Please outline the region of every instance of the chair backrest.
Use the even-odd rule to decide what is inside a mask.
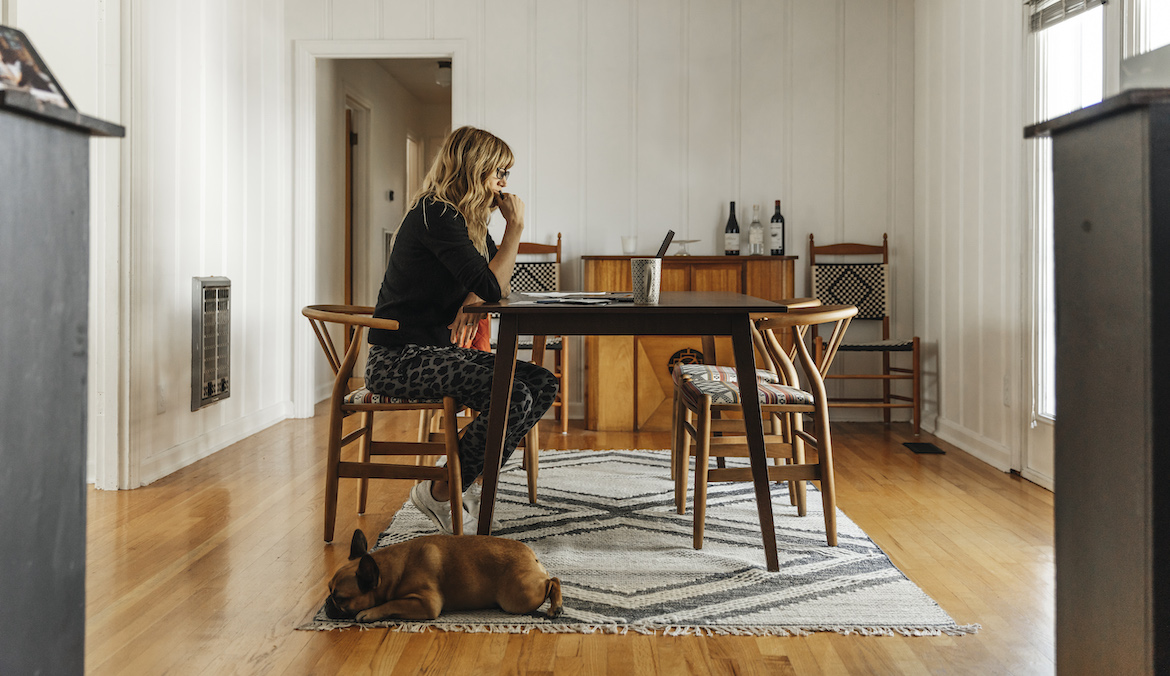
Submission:
[[[770,357],[778,366],[777,373],[782,376],[787,384],[796,386],[798,382],[795,369],[788,352],[780,344],[775,335],[775,331],[791,331],[794,349],[810,382],[817,383],[823,388],[823,377],[829,368],[851,321],[858,313],[857,307],[850,305],[823,305],[819,307],[799,308],[790,308],[788,312],[780,313],[755,315],[757,328],[764,336]],[[821,364],[815,364],[803,339],[808,327],[832,323],[833,328],[827,341]]]
[[[812,294],[824,303],[838,305],[853,305],[858,308],[857,319],[882,321],[882,339],[889,339],[889,305],[888,235],[883,234],[882,245],[871,245],[847,243],[817,246],[811,233],[809,239],[809,262],[812,280]],[[872,258],[880,255],[882,262],[817,262],[818,255],[822,259],[826,256],[844,257],[855,256]]]
[[[553,256],[554,260],[531,261],[527,260],[516,262],[510,281],[512,292],[548,292],[561,290],[561,234],[558,232],[556,245],[552,245],[524,242],[519,244],[518,255],[542,255],[546,258]]]
[[[371,317],[375,308],[364,306],[330,305],[312,305],[303,308],[302,314],[308,318],[335,376],[335,390],[338,384],[346,389],[361,347],[361,339],[364,328],[379,328],[389,330],[397,330],[399,325],[398,321]],[[331,324],[338,327],[343,335],[343,345],[348,345],[343,354],[339,351],[330,329]]]
[[[754,316],[751,328],[752,340],[763,363],[758,366],[775,374],[778,374],[776,366],[772,361],[764,338],[756,326],[755,320],[760,317]],[[816,307],[822,305],[821,301],[815,298],[804,297],[800,298],[779,299],[774,302],[784,305],[789,309],[798,309]],[[787,351],[790,359],[796,358],[796,349],[794,345]]]

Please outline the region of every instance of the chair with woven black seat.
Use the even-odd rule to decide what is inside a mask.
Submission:
[[[859,308],[857,320],[875,320],[881,323],[881,339],[841,344],[840,352],[881,354],[881,373],[842,371],[842,367],[850,366],[839,359],[837,371],[824,377],[831,380],[847,380],[880,381],[882,385],[881,397],[835,397],[830,400],[830,407],[867,408],[882,408],[885,425],[890,423],[892,409],[910,409],[913,434],[919,436],[921,420],[921,377],[920,342],[918,337],[890,339],[889,258],[888,236],[884,234],[881,246],[851,243],[817,245],[811,233],[809,239],[809,264],[811,272],[813,296],[828,304],[852,304]],[[910,366],[891,366],[891,355],[895,353],[903,353],[909,356]],[[910,393],[902,394],[892,392],[892,381],[909,381]],[[819,355],[822,344],[813,328],[814,353]],[[847,258],[866,262],[824,262],[825,256],[833,256],[837,261]]]
[[[312,305],[301,310],[310,321],[335,376],[329,402],[330,416],[326,470],[324,536],[326,542],[332,542],[336,522],[339,478],[359,478],[358,514],[365,512],[369,478],[379,478],[450,481],[453,531],[462,535],[461,481],[456,413],[459,406],[451,396],[436,400],[408,400],[386,397],[372,393],[364,387],[364,378],[352,376],[363,344],[362,338],[366,329],[375,328],[397,331],[399,323],[393,320],[372,318],[372,307],[336,305]],[[419,442],[374,440],[373,436],[374,412],[416,410],[443,410],[441,441],[432,441],[429,435],[420,433]],[[372,456],[416,456],[416,464],[372,462]],[[439,467],[421,464],[418,456],[437,455],[446,457],[446,467]],[[342,460],[342,449],[355,441],[359,442],[357,462]],[[360,412],[360,424],[352,432],[344,433],[343,419]],[[340,333],[344,352],[339,352],[334,333]]]
[[[530,292],[543,293],[560,291],[562,286],[561,261],[562,237],[558,232],[556,245],[523,242],[519,243],[518,256],[510,281],[511,292]],[[546,336],[542,347],[538,346],[534,336],[519,336],[518,350],[533,350],[532,362],[543,365],[544,350],[552,352],[554,356],[553,372],[559,382],[558,394],[553,404],[554,417],[560,422],[562,435],[568,431],[568,415],[569,355],[563,336]]]
[[[558,232],[556,245],[522,242],[518,246],[518,256],[537,257],[545,260],[517,260],[510,281],[511,291],[546,293],[561,290],[561,255],[562,235]],[[563,336],[518,336],[518,350],[532,350],[532,363],[543,366],[545,349],[554,354],[553,374],[558,380],[558,391],[553,404],[554,417],[559,420],[562,435],[568,432],[569,353]],[[539,423],[532,428],[524,441],[523,466],[527,473],[529,500],[534,505],[537,501],[537,481],[539,470]],[[494,351],[498,345],[493,341],[491,346]]]
[[[756,322],[776,371],[759,373],[757,381],[767,457],[788,459],[792,463],[767,467],[769,481],[792,481],[799,487],[796,502],[798,516],[806,515],[803,481],[820,481],[828,545],[837,545],[832,449],[822,368],[831,364],[833,354],[857,309],[853,306],[823,306],[757,316]],[[741,412],[738,383],[729,379],[697,379],[681,373],[674,381],[680,408],[675,430],[676,504],[679,513],[685,513],[687,460],[695,456],[694,527],[693,543],[696,550],[702,548],[708,483],[712,481],[752,481],[750,467],[710,467],[710,457],[748,457],[742,420],[716,419],[714,414],[726,411]],[[802,338],[809,326],[832,323],[833,327],[823,363],[815,362]],[[788,331],[808,386],[802,390],[795,366],[774,332]],[[803,414],[813,414],[813,434],[804,431]],[[817,462],[806,462],[805,445],[817,451]],[[690,439],[694,439],[696,450],[690,451]]]

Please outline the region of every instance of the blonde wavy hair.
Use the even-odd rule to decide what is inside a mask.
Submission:
[[[421,199],[429,198],[452,207],[463,217],[467,225],[469,237],[477,250],[487,258],[486,238],[493,205],[494,196],[487,183],[498,169],[508,169],[514,164],[514,154],[505,142],[489,132],[467,125],[455,130],[447,137],[428,172],[420,189],[413,197],[409,208],[413,209]]]

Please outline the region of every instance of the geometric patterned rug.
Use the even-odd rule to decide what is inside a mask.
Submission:
[[[889,558],[849,519],[838,511],[838,547],[826,546],[820,494],[809,484],[807,517],[799,517],[789,501],[786,484],[773,484],[772,493],[781,571],[767,572],[751,483],[710,483],[704,548],[693,550],[691,501],[686,515],[674,513],[668,451],[624,451],[541,451],[537,505],[528,504],[525,473],[511,463],[502,474],[495,513],[503,526],[492,534],[522,541],[532,547],[547,570],[562,581],[564,613],[551,621],[539,610],[530,615],[511,615],[498,610],[448,612],[432,622],[387,621],[363,624],[328,619],[321,608],[301,629],[323,630],[353,626],[393,628],[402,631],[421,631],[427,628],[472,632],[621,633],[799,635],[820,631],[869,635],[958,635],[974,633],[980,625],[961,626],[890,562]],[[434,525],[407,501],[378,540],[377,548],[435,532]]]

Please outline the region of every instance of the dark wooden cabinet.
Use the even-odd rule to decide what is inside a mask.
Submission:
[[[697,326],[695,336],[587,336],[585,340],[586,396],[586,425],[588,429],[610,431],[669,430],[671,421],[672,385],[670,366],[677,361],[702,352],[701,327]],[[725,291],[742,293],[768,300],[778,300],[794,297],[794,256],[739,257],[719,256],[668,256],[663,259],[662,291]],[[627,291],[631,289],[630,256],[583,256],[583,284],[586,291]],[[721,338],[716,341],[717,363],[732,365],[730,339]]]
[[[1170,109],[1170,90],[1131,90],[1084,109],[1028,129],[1030,135],[1052,135],[1056,314],[1055,533],[1056,583],[1056,660],[1059,673],[1170,674],[1170,349]]]

